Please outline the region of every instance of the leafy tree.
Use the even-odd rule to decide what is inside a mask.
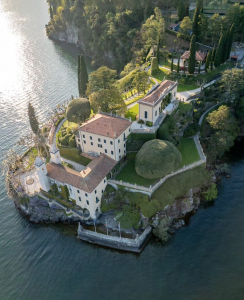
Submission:
[[[121,94],[120,94],[119,90],[115,87],[111,87],[108,89],[102,89],[97,91],[90,94],[89,99],[92,108],[95,113],[98,112],[99,109],[104,112],[116,112],[120,114],[124,114],[126,110],[126,106]]]
[[[225,70],[221,79],[221,82],[226,91],[226,98],[230,100],[234,98],[239,98],[239,96],[243,93],[244,89],[244,70],[240,69],[232,68],[234,69],[226,70]]]
[[[209,35],[211,36],[212,40],[212,45],[217,44],[218,41],[220,37],[221,33],[222,24],[222,20],[219,14],[214,14],[209,20]]]
[[[181,23],[178,34],[177,33],[177,38],[182,38],[189,37],[190,33],[192,29],[192,23],[191,19],[187,16],[186,16]]]
[[[198,27],[199,25],[199,37],[200,39],[203,43],[206,42],[208,33],[209,31],[209,18],[204,14],[200,14],[199,18],[199,22]]]
[[[153,57],[151,61],[151,68],[150,70],[151,76],[154,76],[158,73],[159,69],[158,65],[158,61],[156,57]]]
[[[89,82],[87,86],[87,95],[89,95],[94,92],[96,92],[102,89],[109,89],[115,81],[115,76],[116,78],[117,73],[116,71],[108,68],[109,67],[103,66],[98,69],[90,74],[89,78]]]
[[[188,70],[189,74],[194,74],[195,70],[195,64],[196,48],[196,37],[197,36],[193,35],[191,40],[190,49],[190,56],[188,62]]]
[[[236,131],[237,126],[236,121],[233,115],[231,114],[230,109],[230,108],[225,105],[222,105],[216,110],[212,112],[208,115],[207,120],[213,129],[221,131],[228,131],[232,133]]]
[[[140,71],[138,72],[137,72],[133,80],[133,84],[136,88],[138,93],[143,92],[145,93],[148,88],[149,88],[150,84],[148,73],[144,71]]]
[[[79,55],[78,58],[78,77],[79,95],[81,96],[85,96],[86,94],[87,87],[88,81],[88,74],[85,60],[84,55]]]
[[[34,134],[38,134],[40,132],[38,119],[37,119],[34,108],[30,102],[29,101],[28,108],[28,113],[30,125],[32,130]]]

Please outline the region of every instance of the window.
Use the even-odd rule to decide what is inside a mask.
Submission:
[[[174,92],[174,98],[176,96],[176,92]]]
[[[97,190],[95,190],[95,195],[97,192]]]
[[[110,141],[110,145],[113,145],[113,141]]]
[[[159,107],[159,114],[161,111],[161,107]]]
[[[124,144],[124,147],[126,147],[126,144]]]
[[[102,144],[98,144],[98,147],[101,148],[102,148]]]
[[[155,111],[155,116],[157,116],[157,111]]]
[[[87,205],[89,205],[89,201],[87,199],[86,201]]]
[[[78,139],[78,142],[80,142],[80,139]]]
[[[89,194],[85,193],[85,196],[88,197],[88,195]]]
[[[120,139],[119,138],[118,143],[120,143]]]
[[[126,152],[126,150],[124,150],[124,155]]]
[[[78,191],[77,189],[77,193],[80,193],[79,189]]]
[[[96,197],[96,203],[100,202],[99,201],[98,197]]]
[[[85,135],[83,135],[83,138],[85,138]]]
[[[86,144],[86,141],[84,139],[84,144]]]
[[[79,201],[81,201],[81,197],[79,197]]]
[[[131,129],[129,129],[129,132],[131,132]]]
[[[91,142],[92,147],[93,146],[93,142]]]
[[[104,143],[106,143],[106,140],[104,140]]]
[[[112,150],[111,153],[112,156],[114,154]]]
[[[105,149],[105,153],[107,153],[107,149]]]
[[[121,159],[121,155],[120,154],[119,159]]]
[[[92,140],[92,136],[90,136],[90,140]]]
[[[102,190],[102,195],[104,192],[104,190]]]
[[[147,119],[148,115],[147,111],[145,111],[144,114],[144,118]]]
[[[120,148],[119,150],[119,154],[121,152]]]
[[[98,142],[101,142],[101,140],[102,139],[98,138]]]
[[[106,179],[104,179],[104,183],[106,183]]]

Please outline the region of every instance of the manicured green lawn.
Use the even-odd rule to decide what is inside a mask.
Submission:
[[[178,146],[178,150],[179,150],[182,156],[182,162],[181,167],[188,165],[201,159],[200,158],[200,157],[194,141],[193,138],[189,139],[182,138],[180,141],[180,145]]]
[[[127,111],[125,115],[126,118],[130,118],[131,116],[132,121],[135,121],[136,120],[136,116],[139,114],[139,105],[138,103],[130,109],[128,110]]]
[[[194,83],[190,84],[179,84],[177,88],[177,92],[191,91],[192,90],[199,88],[199,85],[198,85]]]
[[[119,174],[117,175],[116,180],[122,180],[122,181],[134,184],[136,183],[136,184],[148,187],[151,185],[155,184],[158,180],[159,179],[147,179],[140,176],[136,173],[135,166],[135,155],[131,155],[127,164]]]
[[[82,165],[87,166],[91,161],[91,160],[87,158],[80,155],[80,150],[76,148],[67,147],[63,147],[59,145],[60,153],[61,157],[63,157],[67,159]]]

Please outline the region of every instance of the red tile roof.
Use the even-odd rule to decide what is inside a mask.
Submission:
[[[202,61],[206,58],[206,54],[199,51],[197,53],[196,51],[196,55],[195,57],[196,61]],[[185,59],[188,60],[190,56],[190,51],[186,51],[181,57],[181,59]]]
[[[46,165],[47,171],[47,176],[51,178],[60,182],[61,183],[68,184],[86,192],[91,193],[99,184],[112,170],[116,166],[117,162],[104,154],[103,154],[88,164],[85,170],[78,172],[71,169],[60,164],[50,163]]]
[[[91,119],[82,125],[79,129],[81,131],[95,134],[112,138],[116,138],[122,134],[127,128],[131,126],[132,122],[128,120],[116,117],[109,116],[107,115],[98,114],[92,119]]]
[[[138,102],[144,104],[150,104],[148,105],[153,106],[157,105],[158,101],[159,101],[162,94],[162,93],[166,92],[166,90],[170,91],[172,87],[176,86],[178,83],[173,81],[167,80],[165,80],[159,84],[155,89],[150,92],[143,98]]]

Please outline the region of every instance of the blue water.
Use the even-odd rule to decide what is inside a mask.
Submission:
[[[244,156],[238,151],[231,154],[230,166],[232,178],[223,180],[219,187],[219,197],[211,207],[200,209],[195,216],[191,218],[189,225],[177,231],[173,238],[165,246],[151,241],[140,256],[101,248],[77,241],[75,227],[56,225],[34,225],[20,215],[7,195],[2,176],[0,183],[0,299],[42,300],[65,299],[105,299],[109,300],[136,299],[202,300],[209,299],[233,300],[244,299]],[[0,46],[0,160],[4,151],[12,147],[20,135],[29,130],[26,110],[28,101],[31,100],[38,111],[39,119],[44,122],[48,110],[71,96],[77,94],[76,69],[76,57],[79,50],[61,45],[56,45],[45,36],[45,25],[48,21],[47,5],[44,0],[0,0],[0,31],[2,35]]]

